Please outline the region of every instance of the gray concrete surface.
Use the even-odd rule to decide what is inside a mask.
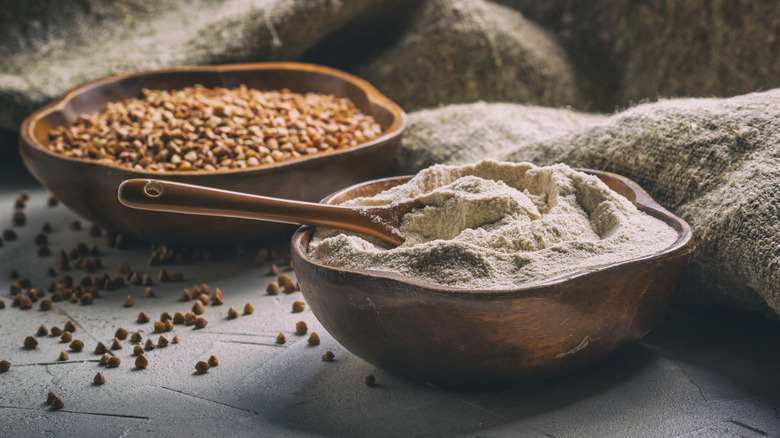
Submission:
[[[160,283],[155,280],[161,267],[147,267],[150,246],[141,243],[124,250],[106,247],[99,239],[67,227],[76,217],[64,207],[47,207],[47,195],[11,157],[0,164],[0,229],[13,228],[20,238],[0,248],[0,296],[8,306],[0,311],[0,359],[13,362],[10,371],[0,374],[0,437],[53,436],[104,437],[177,436],[502,437],[753,437],[780,436],[780,324],[733,310],[672,307],[646,339],[614,353],[602,362],[568,376],[523,387],[491,392],[465,392],[442,390],[411,383],[376,368],[347,352],[324,331],[310,311],[291,313],[292,301],[303,299],[300,293],[267,296],[268,268],[253,265],[253,251],[241,256],[230,250],[210,262],[163,266],[169,271],[181,270],[186,280],[180,283]],[[99,245],[104,268],[95,273],[116,275],[119,264],[127,260],[133,269],[154,277],[156,298],[145,298],[141,286],[128,286],[105,293],[90,306],[60,302],[49,312],[11,307],[9,269],[14,268],[42,288],[50,281],[44,270],[55,262],[54,256],[37,257],[33,241],[45,220],[55,228],[49,236],[51,250],[68,249],[80,242]],[[188,311],[192,304],[177,301],[182,288],[205,282],[224,291],[225,305],[206,307],[207,327],[201,331],[179,325],[167,337],[177,334],[182,343],[146,353],[150,363],[146,370],[134,370],[129,339],[116,353],[123,361],[118,368],[108,369],[98,363],[99,356],[91,352],[99,340],[109,345],[118,326],[150,336],[152,323],[139,324],[134,320],[143,309],[156,321],[162,312]],[[79,326],[74,338],[85,341],[85,352],[71,353],[68,362],[57,361],[60,351],[69,349],[55,337],[41,337],[35,351],[21,348],[25,336],[34,335],[39,325],[61,326],[70,318]],[[10,225],[13,201],[23,187],[33,195],[25,210],[29,222],[21,228]],[[314,347],[293,332],[295,323],[301,320],[321,336],[322,344]],[[221,364],[204,375],[194,374],[194,364],[213,354],[219,358]],[[229,305],[241,309],[247,301],[255,305],[255,314],[232,320],[225,319]],[[57,412],[44,403],[49,390],[61,396],[66,406]],[[361,380],[368,373],[376,375],[378,387],[367,387]],[[91,384],[98,370],[107,377],[104,386]],[[334,363],[322,362],[320,356],[330,349],[336,356]],[[273,342],[280,331],[286,334],[288,342],[282,346]],[[135,297],[135,307],[122,307],[127,294]],[[86,274],[74,269],[70,273],[77,282]]]

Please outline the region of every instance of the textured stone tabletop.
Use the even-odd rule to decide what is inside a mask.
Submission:
[[[646,339],[612,354],[606,360],[571,375],[518,388],[489,392],[464,392],[443,390],[407,382],[352,356],[325,332],[309,310],[293,314],[292,303],[303,298],[299,292],[268,295],[265,287],[277,277],[268,274],[271,261],[260,267],[254,261],[257,246],[213,252],[211,260],[149,267],[150,244],[133,243],[126,249],[109,248],[101,238],[87,235],[88,222],[81,220],[82,230],[69,229],[77,218],[63,206],[47,206],[48,194],[23,169],[12,153],[0,165],[0,229],[12,228],[18,235],[17,241],[5,241],[0,253],[0,296],[7,306],[0,310],[0,359],[12,362],[10,370],[0,374],[0,437],[33,436],[346,436],[581,437],[751,437],[780,436],[780,324],[748,314],[720,309],[671,308]],[[58,301],[50,311],[39,310],[40,299],[29,311],[11,306],[9,271],[13,268],[40,288],[68,273],[78,282],[85,276],[118,275],[119,264],[126,261],[137,273],[151,276],[155,297],[147,298],[141,285],[128,285],[102,292],[91,306]],[[145,353],[150,365],[142,371],[135,368],[130,339],[123,341],[123,348],[111,351],[121,359],[120,367],[108,368],[99,364],[100,355],[92,352],[99,341],[109,346],[119,326],[156,342],[160,334],[152,334],[152,324],[164,312],[188,312],[194,303],[179,301],[182,289],[205,283],[224,292],[224,305],[204,307],[208,325],[199,331],[183,324],[164,334],[169,341],[176,334],[182,341]],[[102,268],[88,274],[76,268],[49,276],[45,268],[55,265],[55,252],[72,248],[81,242],[99,247]],[[84,352],[73,352],[55,336],[38,336],[36,349],[23,349],[25,336],[34,336],[40,325],[61,327],[70,319],[78,326],[73,338],[84,341]],[[24,188],[32,195],[25,208],[26,226],[12,226],[14,200]],[[53,226],[47,237],[53,254],[38,257],[34,240],[46,220]],[[295,335],[295,323],[303,321],[322,338],[318,347],[307,344],[308,335]],[[214,354],[220,363],[205,374],[195,374],[195,363]],[[246,302],[254,305],[255,313],[227,320],[229,306],[242,310]],[[182,282],[159,282],[160,269],[184,274]],[[45,403],[49,391],[62,397],[65,407],[56,411]],[[362,382],[366,374],[376,375],[377,386],[369,387]],[[136,320],[141,310],[149,314],[153,322],[139,324]],[[267,244],[278,247],[280,259],[287,252],[286,241]],[[102,371],[106,384],[93,385],[93,377]],[[335,354],[333,363],[320,360],[327,350]],[[282,345],[275,342],[280,331],[288,341]],[[128,295],[136,302],[131,308],[123,305]],[[60,351],[67,351],[69,360],[58,361]]]

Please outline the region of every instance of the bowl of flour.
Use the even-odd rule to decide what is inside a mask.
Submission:
[[[370,237],[330,229],[302,227],[293,238],[294,265],[305,298],[321,323],[344,347],[373,364],[421,382],[439,386],[487,388],[538,379],[575,369],[645,335],[665,308],[694,248],[689,225],[653,201],[636,183],[618,175],[590,170],[576,170],[562,164],[541,167],[528,163],[486,161],[460,166],[435,165],[412,177],[393,178],[360,184],[333,194],[322,202],[359,206],[376,206],[416,200],[422,205],[404,216],[400,228],[405,243],[393,249]]]

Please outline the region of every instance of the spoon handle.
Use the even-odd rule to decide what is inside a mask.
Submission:
[[[170,181],[151,179],[129,179],[120,184],[118,191],[118,200],[126,206],[139,209],[180,213],[261,220],[275,222],[311,225],[351,231],[369,235],[396,246],[401,244],[403,239],[391,232],[391,228],[364,211],[347,207],[275,198],[230,191]]]

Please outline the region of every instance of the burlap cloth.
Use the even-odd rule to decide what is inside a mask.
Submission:
[[[780,4],[772,0],[660,0],[648,3],[628,0],[492,0],[202,0],[118,1],[0,0],[0,129],[17,130],[23,117],[65,90],[83,82],[116,73],[167,66],[281,60],[316,62],[342,68],[367,79],[411,113],[409,131],[392,172],[408,174],[433,163],[462,163],[486,157],[544,163],[560,162],[618,172],[636,180],[666,207],[692,223],[698,246],[693,265],[676,297],[697,303],[734,305],[770,315],[780,315],[780,92],[780,39]]]

